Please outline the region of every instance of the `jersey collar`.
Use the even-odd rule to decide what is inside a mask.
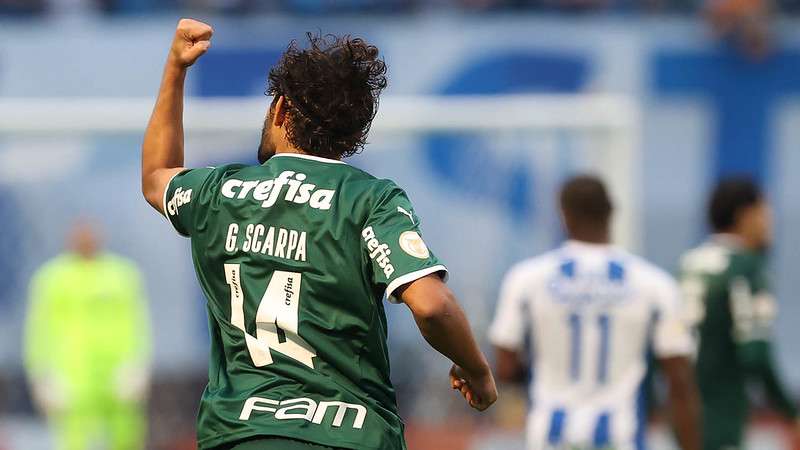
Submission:
[[[568,239],[563,245],[564,248],[571,249],[576,249],[586,251],[603,251],[603,252],[611,250],[615,248],[613,244],[607,243],[593,243],[571,239]]]
[[[711,235],[710,240],[711,242],[716,244],[730,249],[739,250],[745,248],[740,238],[734,234],[730,233],[716,233]]]
[[[332,164],[344,164],[344,165],[348,164],[342,161],[333,159],[298,153],[277,153],[270,158],[282,157],[286,157],[304,159],[320,162]]]

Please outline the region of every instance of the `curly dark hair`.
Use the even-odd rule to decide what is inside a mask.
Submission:
[[[363,150],[372,121],[377,113],[380,93],[387,85],[385,60],[378,58],[379,49],[361,39],[348,36],[318,35],[307,33],[310,44],[307,49],[299,48],[296,41],[292,41],[276,66],[270,70],[268,78],[269,84],[267,93],[276,99],[283,95],[287,105],[287,137],[294,146],[312,155],[337,159],[350,156]]]

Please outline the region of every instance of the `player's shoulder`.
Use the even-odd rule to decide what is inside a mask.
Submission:
[[[751,282],[763,276],[766,270],[766,263],[763,255],[760,255],[759,253],[742,249],[731,252],[729,259],[729,264],[724,274],[728,279],[734,279],[742,277]]]
[[[352,167],[343,186],[350,195],[346,196],[357,202],[368,206],[368,210],[372,211],[379,208],[384,205],[391,205],[401,199],[406,199],[407,195],[404,189],[399,186],[396,182],[390,179],[379,178],[361,169]]]
[[[563,261],[563,252],[558,249],[556,249],[531,257],[522,260],[512,265],[506,273],[506,279],[524,281],[522,280],[534,281],[555,272]]]
[[[348,165],[348,175],[347,180],[349,184],[366,192],[378,197],[386,193],[399,190],[402,191],[399,185],[392,180],[377,177],[362,169]]]
[[[207,171],[210,179],[224,179],[230,177],[246,174],[250,172],[255,174],[261,166],[255,165],[250,165],[238,163],[231,163],[215,166],[208,166],[197,170]]]
[[[138,265],[130,258],[111,252],[105,252],[99,256],[98,256],[104,264],[123,274],[133,277],[137,277],[139,273]]]
[[[377,177],[363,169],[359,168],[348,163],[344,163],[342,166],[351,180],[359,182],[367,183],[367,184],[380,182],[381,181],[386,181]]]
[[[70,253],[62,253],[47,260],[39,266],[34,275],[34,279],[43,280],[57,275],[67,270],[71,267],[75,257]]]
[[[730,252],[730,256],[731,262],[742,266],[749,269],[754,268],[759,268],[765,264],[765,260],[764,255],[758,252],[745,249],[736,249]]]
[[[680,256],[678,262],[681,271],[696,271],[701,260],[704,259],[704,255],[708,253],[708,243],[702,243],[683,252]]]
[[[32,278],[32,282],[44,282],[42,283],[56,282],[71,277],[82,265],[82,257],[70,251],[59,254],[43,262],[35,272]]]
[[[244,164],[233,163],[216,166],[211,166],[192,168],[184,170],[174,176],[170,181],[169,189],[176,189],[180,187],[184,190],[191,188],[196,195],[198,191],[203,191],[207,188],[213,188],[228,178],[246,171],[255,167]],[[176,180],[180,180],[176,185]]]
[[[626,271],[629,272],[631,280],[646,287],[657,289],[671,289],[675,287],[677,283],[673,275],[663,268],[639,255],[620,249],[616,249],[615,252],[618,259],[624,266]]]
[[[681,273],[721,273],[729,267],[732,261],[736,259],[736,252],[730,247],[726,245],[722,245],[712,238],[688,250],[682,254],[679,260],[679,265]]]

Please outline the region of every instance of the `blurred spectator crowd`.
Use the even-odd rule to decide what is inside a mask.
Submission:
[[[68,13],[89,13],[127,15],[135,15],[185,10],[200,11],[225,14],[264,13],[313,14],[348,13],[414,13],[422,11],[463,11],[468,12],[485,11],[526,10],[542,12],[570,12],[574,13],[597,12],[647,14],[658,13],[687,14],[718,10],[750,10],[757,9],[790,14],[800,13],[800,0],[0,0],[0,15],[34,15]]]

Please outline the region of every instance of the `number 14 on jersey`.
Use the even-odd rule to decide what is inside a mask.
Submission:
[[[262,367],[273,363],[271,349],[314,369],[313,359],[316,355],[315,351],[298,333],[298,329],[302,273],[279,271],[274,272],[260,302],[256,315],[256,336],[249,335],[245,328],[244,305],[244,295],[240,264],[224,264],[226,281],[230,288],[231,300],[231,323],[243,332],[249,353],[255,366]]]

